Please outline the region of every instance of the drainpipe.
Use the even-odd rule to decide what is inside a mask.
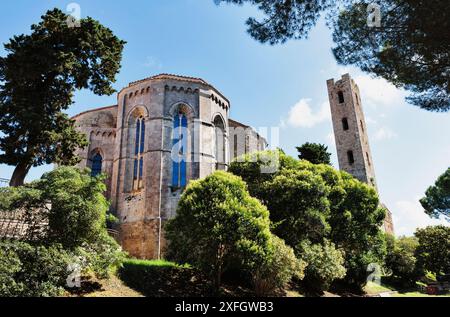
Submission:
[[[161,259],[161,243],[162,233],[161,235],[162,227],[162,220],[161,215],[162,205],[163,175],[164,167],[163,169],[164,163],[163,165],[164,145],[164,108],[163,111],[161,118],[161,142],[160,159],[159,192],[159,200],[158,221],[158,259]],[[165,92],[164,94],[164,102],[165,100]]]

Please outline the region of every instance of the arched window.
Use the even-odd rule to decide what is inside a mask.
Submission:
[[[250,137],[251,136],[247,135],[245,137],[245,154],[251,153],[250,152]]]
[[[136,121],[135,148],[134,158],[133,181],[133,189],[135,190],[139,189],[143,187],[143,167],[144,161],[143,157],[145,148],[145,122],[143,117],[139,117]]]
[[[339,91],[338,94],[339,103],[341,104],[345,102],[344,95],[342,91]]]
[[[343,130],[347,131],[348,129],[349,131],[349,125],[348,120],[347,118],[343,118],[342,120]]]
[[[186,176],[187,145],[187,141],[188,137],[187,132],[188,122],[187,118],[185,114],[180,112],[173,118],[173,139],[172,158],[173,162],[172,175],[172,187],[178,188],[185,187],[187,183]]]
[[[102,173],[102,163],[103,159],[100,153],[97,153],[92,159],[92,163],[91,176],[94,177]]]
[[[351,150],[347,152],[348,159],[348,163],[351,165],[353,165],[355,162],[354,158],[353,151],[352,152]]]
[[[225,125],[223,121],[220,116],[217,116],[214,121],[215,135],[215,149],[216,165],[217,163],[216,169],[225,169],[226,159],[226,148],[225,129]]]
[[[237,158],[238,156],[238,136],[235,131],[234,138],[234,158]]]

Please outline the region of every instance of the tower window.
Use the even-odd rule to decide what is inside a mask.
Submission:
[[[102,173],[102,157],[100,153],[97,153],[93,158],[92,160],[93,164],[92,165],[91,176],[94,177]]]
[[[135,146],[135,150],[133,176],[133,189],[137,190],[138,189],[142,188],[143,182],[143,168],[144,160],[143,158],[145,146],[145,122],[142,116],[136,120],[136,129]]]
[[[347,131],[348,129],[349,131],[349,125],[348,120],[347,118],[343,118],[342,120],[343,130]]]
[[[366,152],[367,161],[369,166],[371,165],[371,163],[370,158],[368,153]]]
[[[342,91],[339,91],[338,94],[339,103],[341,104],[345,102],[344,95]]]
[[[347,153],[348,159],[348,163],[351,165],[355,163],[353,152],[354,151],[348,151]]]
[[[360,120],[360,123],[363,134],[365,132],[364,125],[362,120]]]
[[[188,123],[186,115],[181,112],[174,117],[173,134],[173,141],[172,158],[173,162],[172,173],[172,187],[178,188],[186,186],[186,171],[187,149],[187,129]]]

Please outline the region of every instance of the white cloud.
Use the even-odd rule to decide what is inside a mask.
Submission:
[[[365,120],[368,125],[376,125],[377,123],[377,121],[372,118],[373,117],[367,116]]]
[[[363,104],[375,109],[381,107],[394,107],[405,103],[404,98],[408,95],[404,90],[397,88],[386,80],[382,78],[374,78],[367,74],[362,72],[357,67],[350,67],[335,65],[331,65],[328,71],[337,80],[344,74],[349,73],[359,87]]]
[[[148,68],[152,68],[161,69],[162,67],[162,63],[156,57],[152,56],[147,56],[146,61],[143,65]]]
[[[302,99],[298,102],[290,109],[287,121],[287,124],[293,127],[304,127],[309,128],[314,126],[320,123],[331,120],[331,112],[328,103],[324,102],[316,112],[310,105],[312,99]]]
[[[398,136],[396,133],[389,128],[386,127],[382,127],[378,129],[374,136],[374,139],[377,141],[387,140],[395,138]]]
[[[397,236],[412,236],[417,228],[423,228],[427,226],[441,225],[445,225],[449,226],[450,224],[443,219],[432,219],[424,212],[422,207],[419,202],[420,198],[418,197],[412,201],[400,201],[395,204],[395,209],[391,210],[393,214],[394,228],[395,232]]]
[[[326,137],[327,144],[330,146],[334,147],[336,143],[335,142],[335,134],[332,132],[330,132]]]
[[[367,75],[357,75],[354,79],[359,87],[362,98],[363,103],[375,108],[379,106],[394,107],[400,104],[404,103],[404,99],[406,95],[405,91],[397,88],[384,79],[380,78],[373,78]]]

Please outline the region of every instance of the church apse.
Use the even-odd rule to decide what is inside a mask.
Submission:
[[[88,148],[78,152],[82,159],[78,167],[95,167],[96,174],[99,169],[108,176],[108,189],[107,196],[111,201],[111,210],[119,220],[117,227],[120,242],[124,250],[134,257],[152,259],[161,258],[166,244],[164,237],[164,223],[175,215],[180,196],[190,180],[204,177],[219,169],[226,170],[235,153],[234,142],[230,142],[230,138],[235,139],[234,131],[230,136],[230,126],[249,127],[229,118],[230,102],[219,90],[200,78],[162,74],[131,83],[120,91],[117,97],[118,105],[88,111],[74,117],[77,128],[88,136],[90,143]],[[248,146],[247,151],[263,150],[267,142],[251,129],[246,129],[243,135],[238,135]],[[98,164],[99,157],[97,153],[101,156],[102,164]],[[92,163],[97,160],[96,166]]]

